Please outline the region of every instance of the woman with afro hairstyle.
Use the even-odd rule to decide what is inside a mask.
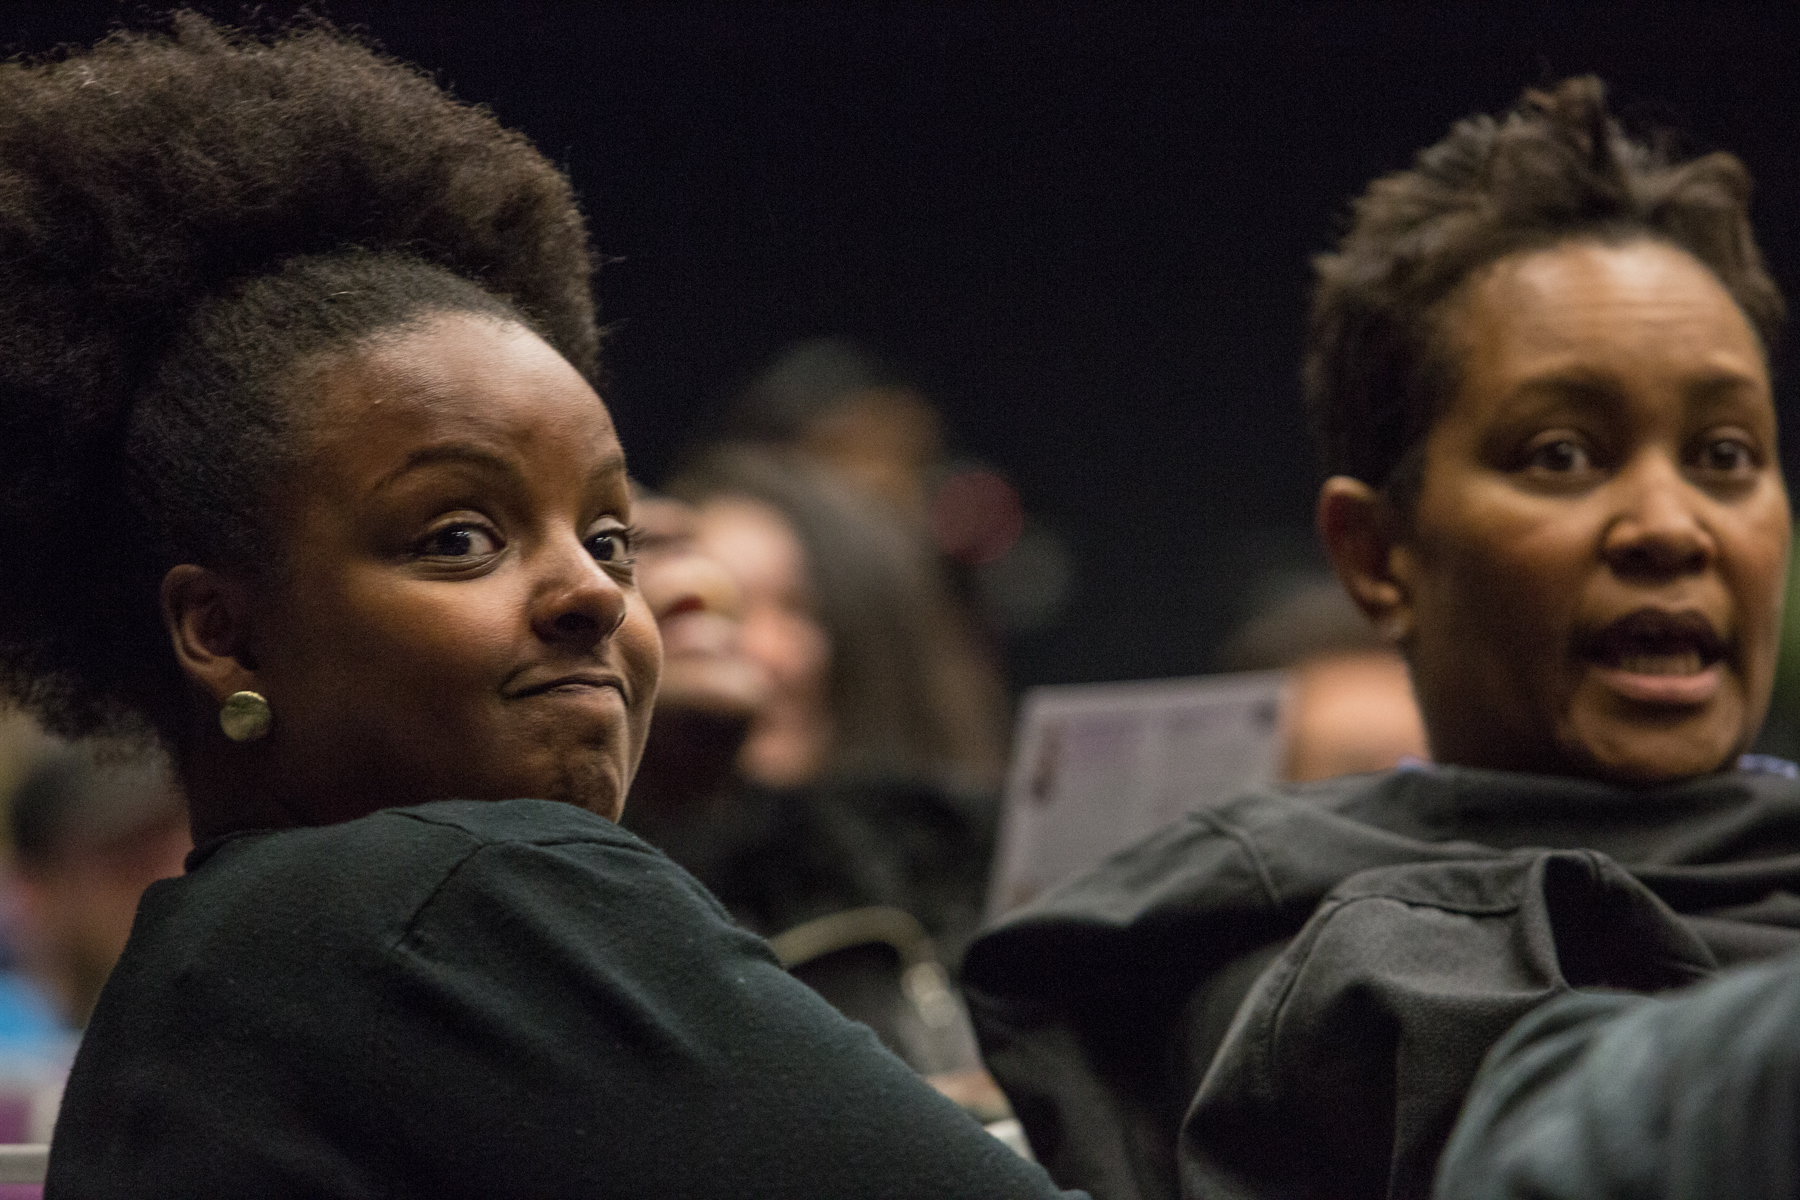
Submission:
[[[1790,526],[1767,358],[1784,309],[1751,237],[1746,170],[1723,152],[1681,162],[1628,137],[1608,113],[1600,81],[1583,77],[1525,97],[1511,113],[1462,121],[1407,169],[1370,185],[1335,251],[1319,258],[1305,381],[1327,473],[1316,512],[1322,541],[1350,598],[1406,659],[1434,763],[1370,775],[1272,787],[1199,810],[1034,904],[970,948],[963,977],[988,1060],[1053,1177],[1105,1197],[1422,1197],[1484,1056],[1519,1021],[1574,988],[1656,992],[1800,946],[1800,787],[1792,765],[1745,757],[1770,698]]]
[[[592,383],[597,348],[585,230],[565,179],[521,138],[411,71],[320,25],[259,40],[183,13],[167,35],[115,34],[89,50],[0,67],[0,516],[13,541],[0,582],[0,667],[9,693],[60,734],[151,732],[171,749],[189,799],[196,842],[185,876],[152,886],[90,1022],[55,1133],[48,1196],[1049,1196],[1051,1185],[795,980],[688,876],[614,823],[642,748],[661,658],[654,622],[632,579],[630,505],[622,452]]]

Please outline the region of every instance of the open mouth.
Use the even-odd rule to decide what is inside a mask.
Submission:
[[[1695,675],[1725,658],[1726,645],[1707,619],[1694,611],[1678,612],[1645,609],[1616,620],[1587,638],[1583,655],[1601,665],[1634,674],[1657,676]]]
[[[1716,694],[1723,677],[1720,664],[1727,654],[1727,643],[1699,613],[1643,609],[1619,619],[1583,639],[1581,650],[1584,658],[1601,668],[1601,677],[1624,697],[1648,703],[1684,705],[1704,702]]]

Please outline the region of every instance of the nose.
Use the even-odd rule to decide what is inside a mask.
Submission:
[[[596,561],[573,535],[540,552],[545,564],[532,596],[530,617],[533,630],[542,641],[580,651],[589,650],[616,631],[626,616],[627,598],[623,585]]]
[[[1634,464],[1614,481],[1622,502],[1604,534],[1603,556],[1614,572],[1625,578],[1648,581],[1663,580],[1701,572],[1714,561],[1718,546],[1704,516],[1705,496],[1684,477],[1678,464],[1659,454]]]
[[[686,550],[665,555],[641,556],[637,574],[638,586],[659,622],[689,611],[711,612],[730,619],[739,618],[742,606],[741,594],[734,578],[716,560],[695,550]]]

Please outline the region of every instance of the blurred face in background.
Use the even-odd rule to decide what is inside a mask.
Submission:
[[[1379,651],[1353,651],[1314,657],[1297,664],[1291,671],[1283,778],[1292,781],[1307,781],[1389,769],[1409,758],[1422,760],[1429,756],[1425,736],[1404,659],[1395,653]]]
[[[828,700],[831,641],[818,619],[805,550],[796,532],[779,510],[749,498],[720,496],[699,507],[695,543],[702,554],[722,565],[736,582],[742,605],[742,649],[766,673],[768,697],[754,720],[738,764],[742,774],[754,782],[773,787],[797,786],[815,779],[827,763],[833,732]]]
[[[634,495],[633,510],[639,536],[634,545],[638,585],[656,620],[664,647],[663,668],[655,709],[659,717],[678,710],[749,721],[766,701],[771,687],[768,669],[744,651],[742,598],[734,576],[719,561],[703,552],[698,543],[698,511],[681,501],[642,491]]]
[[[12,794],[15,853],[4,873],[6,936],[25,971],[45,990],[68,1026],[84,1026],[106,979],[124,949],[142,893],[155,880],[181,874],[192,846],[185,804],[161,756],[137,756],[76,767],[68,765],[65,752],[46,752],[22,789]],[[33,831],[22,836],[20,826],[28,821]]]
[[[887,387],[851,394],[809,423],[798,439],[799,448],[889,504],[897,512],[915,523],[926,520],[933,471],[939,467],[944,454],[941,420],[936,410],[925,398],[908,388]]]

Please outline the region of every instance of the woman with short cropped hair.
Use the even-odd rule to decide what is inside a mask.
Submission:
[[[1528,93],[1509,115],[1464,120],[1406,170],[1372,183],[1336,251],[1319,258],[1305,384],[1327,474],[1318,503],[1319,532],[1345,590],[1408,662],[1434,762],[1383,774],[1271,788],[1198,811],[1013,917],[971,948],[964,975],[989,1062],[1055,1178],[1111,1197],[1422,1197],[1481,1057],[1519,1018],[1574,987],[1661,990],[1800,945],[1790,898],[1800,890],[1800,790],[1792,766],[1745,758],[1769,702],[1790,532],[1767,359],[1784,311],[1750,234],[1747,172],[1725,153],[1678,163],[1621,132],[1595,79]]]

